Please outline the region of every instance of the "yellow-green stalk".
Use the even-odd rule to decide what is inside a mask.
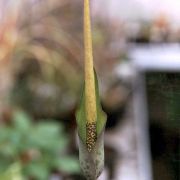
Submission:
[[[89,0],[84,0],[84,47],[85,55],[84,53],[85,63],[85,106],[86,114],[87,134],[86,143],[89,151],[91,151],[95,143],[96,139],[96,123],[97,117],[96,102],[95,83],[94,73],[93,62],[92,40],[91,27],[90,8],[89,4]]]
[[[84,54],[85,60],[85,86],[84,86],[79,106],[76,113],[76,118],[77,126],[79,141],[79,155],[80,165],[84,174],[88,180],[94,180],[98,178],[103,170],[104,164],[104,132],[106,121],[106,114],[102,111],[101,105],[98,87],[98,81],[96,73],[93,67],[93,60],[92,43],[91,26],[90,15],[89,0],[84,0],[84,46],[85,56]]]

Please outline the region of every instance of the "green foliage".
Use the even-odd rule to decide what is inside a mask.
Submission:
[[[78,132],[80,137],[85,144],[86,140],[86,121],[85,104],[85,97],[84,88],[83,86],[82,96],[81,98],[79,107],[76,114],[77,125],[78,127]],[[97,136],[99,136],[105,126],[106,120],[106,114],[102,111],[100,99],[99,92],[98,81],[97,76],[95,70],[94,71],[95,81],[96,99],[97,117]]]
[[[3,180],[21,180],[23,179],[21,173],[21,167],[19,163],[15,163],[13,164],[4,172],[0,175],[0,179]]]
[[[79,168],[78,161],[75,157],[69,156],[65,153],[68,146],[68,137],[64,134],[63,125],[60,123],[53,122],[52,120],[41,121],[35,124],[32,123],[32,119],[26,114],[22,112],[18,111],[14,113],[11,125],[5,125],[0,127],[0,174],[7,170],[13,163],[18,162],[22,168],[21,171],[25,178],[30,177],[39,180],[43,180],[48,179],[49,175],[51,174],[52,170],[56,170],[67,173],[75,173],[79,172]]]

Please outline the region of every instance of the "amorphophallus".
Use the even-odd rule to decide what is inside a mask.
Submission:
[[[106,121],[106,114],[102,110],[100,101],[97,76],[93,66],[93,56],[92,45],[91,24],[90,15],[89,0],[84,0],[84,48],[85,54],[84,77],[84,85],[81,99],[79,107],[76,113],[77,127],[79,142],[79,155],[80,165],[84,174],[88,180],[96,180],[101,173],[104,167],[104,132]]]

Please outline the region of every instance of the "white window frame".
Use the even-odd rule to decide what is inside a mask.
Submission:
[[[133,87],[133,106],[134,116],[136,127],[137,136],[138,164],[138,169],[140,177],[140,180],[151,180],[153,179],[151,158],[150,151],[149,135],[148,130],[149,128],[147,102],[145,75],[146,72],[180,72],[180,44],[173,44],[165,45],[167,44],[159,45],[145,45],[135,46],[130,50],[129,55],[135,74],[132,81]]]

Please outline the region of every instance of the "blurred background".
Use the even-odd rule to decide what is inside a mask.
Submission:
[[[175,0],[105,0],[91,0],[94,57],[95,67],[99,78],[102,106],[108,117],[105,136],[105,152],[106,156],[105,169],[99,180],[179,180],[179,146],[180,92],[180,2]],[[83,0],[0,0],[0,180],[26,179],[39,180],[83,180],[78,161],[78,151],[76,137],[75,111],[79,101],[83,79]]]

